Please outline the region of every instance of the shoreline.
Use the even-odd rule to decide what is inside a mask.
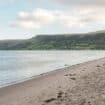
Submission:
[[[86,103],[86,99],[89,100],[92,98],[86,97],[90,95],[91,97],[91,91],[90,93],[91,89],[94,93],[96,96],[97,91],[96,94],[93,90],[96,89],[95,85],[97,85],[95,78],[96,79],[100,80],[103,77],[104,78],[104,74],[105,72],[103,71],[105,63],[105,58],[100,58],[100,59],[92,61],[90,61],[74,65],[62,69],[58,69],[54,71],[49,72],[36,76],[35,76],[31,79],[23,82],[11,85],[6,87],[0,88],[0,105],[41,105],[62,105],[59,103],[64,103],[64,105],[68,104],[71,105],[78,105],[75,103],[82,103],[82,102]],[[91,101],[94,103],[90,105],[96,105],[95,102]],[[103,83],[102,85],[104,84],[104,80],[103,81],[102,79]],[[84,104],[78,104],[81,105],[86,105]],[[93,86],[91,88],[90,84],[91,85]],[[98,73],[99,75],[100,77],[98,77]],[[85,100],[84,102],[84,98],[85,96]],[[97,70],[100,69],[101,71]],[[80,92],[84,91],[83,92],[83,93]],[[71,93],[72,95],[72,96],[70,95]],[[95,98],[93,99],[96,101],[95,99]],[[98,99],[99,103],[100,101]],[[85,93],[86,90],[86,95]],[[101,78],[101,74],[102,76]],[[95,82],[96,84],[94,84]],[[88,85],[89,83],[89,87]],[[91,84],[90,83],[91,81]],[[87,92],[88,91],[90,92]],[[101,101],[102,103],[102,100]]]
[[[64,56],[64,58],[62,57],[61,56],[61,61],[58,60],[57,62],[56,59],[56,58],[54,58],[55,60],[54,60],[55,62],[49,62],[49,65],[46,65],[47,63],[45,62],[46,64],[45,65],[46,66],[44,70],[44,67],[42,71],[41,65],[36,66],[36,64],[34,65],[33,63],[32,66],[29,62],[29,71],[25,72],[24,71],[26,71],[27,68],[26,67],[22,67],[22,65],[25,65],[27,62],[24,63],[23,60],[24,62],[24,56],[23,58],[19,57],[20,61],[22,58],[22,62],[25,64],[21,64],[19,62],[19,64],[21,68],[18,68],[17,64],[16,66],[15,64],[14,69],[16,69],[16,71],[13,71],[13,75],[12,73],[12,69],[11,68],[10,72],[7,72],[7,70],[5,69],[9,68],[8,69],[12,67],[12,65],[8,65],[10,64],[4,60],[6,60],[3,56],[4,62],[4,63],[6,62],[7,63],[5,67],[3,68],[2,65],[2,60],[1,63],[1,69],[2,69],[4,70],[2,71],[6,71],[6,72],[4,72],[3,73],[3,75],[1,75],[0,82],[1,80],[0,84],[0,88],[3,87],[9,86],[15,84],[19,83],[32,79],[32,78],[30,77],[39,75],[45,72],[53,71],[57,69],[61,69],[67,66],[64,65],[70,66],[81,63],[97,59],[101,58],[105,56],[105,52],[101,51],[103,52],[97,51],[98,52],[94,52],[87,50],[90,52],[84,52],[83,50],[79,56],[78,57],[78,52],[75,53],[77,54],[73,54],[74,57],[71,56],[73,52],[72,51],[74,50],[68,52],[68,54],[66,50],[66,52],[64,51],[62,52],[65,52],[61,54],[61,55],[64,54],[65,58]],[[21,73],[22,72],[17,72],[18,69],[20,71],[21,71],[20,69],[23,68],[23,71],[22,76],[20,75]],[[55,52],[53,52],[54,54],[54,56],[57,55],[59,55],[59,53],[62,51],[58,52],[57,53],[57,54],[55,54]],[[71,54],[70,55],[70,58],[66,56],[65,55],[67,53],[67,55]],[[11,64],[15,63],[13,61],[13,60],[10,60]],[[4,53],[4,57],[5,56],[8,58],[7,54]],[[34,64],[36,61],[31,60],[33,61]],[[13,53],[13,57],[14,55],[15,53]],[[49,66],[51,63],[51,67]],[[23,54],[25,53],[20,52]],[[41,71],[36,70],[38,69]],[[16,53],[18,54],[19,54],[21,53]],[[26,58],[27,60],[27,55]],[[59,64],[54,64],[57,63]],[[8,75],[7,77],[5,76]],[[47,51],[46,53],[48,53]],[[9,54],[11,54],[10,52]],[[87,54],[89,53],[89,55]],[[40,56],[39,54],[38,56]],[[50,59],[48,60],[50,61]],[[38,62],[40,62],[39,60]],[[32,71],[31,69],[32,67]],[[16,74],[18,73],[18,75]],[[29,54],[30,56],[30,53]],[[60,56],[59,57],[60,59]],[[44,64],[44,61],[43,63]],[[33,72],[35,73],[32,73]]]
[[[42,78],[40,77],[45,76],[53,73],[56,72],[62,71],[62,70],[72,66],[75,66],[75,65],[71,65],[71,66],[67,66],[57,69],[43,73],[42,73],[38,75],[33,76],[28,78],[26,78],[22,80],[16,81],[2,85],[1,84],[0,89],[3,88],[7,87],[18,84],[28,81],[35,79]],[[77,65],[79,64],[75,64]]]
[[[30,80],[37,79],[37,78],[40,78],[41,76],[43,76],[43,75],[48,75],[54,72],[59,72],[59,71],[62,71],[63,69],[66,69],[66,68],[72,68],[72,66],[75,66],[81,64],[87,63],[92,61],[95,61],[100,59],[103,59],[103,58],[93,59],[94,60],[84,61],[85,62],[77,63],[77,64],[73,64],[73,65],[66,65],[65,63],[64,67],[59,68],[51,71],[48,71],[48,72],[43,73],[28,78],[25,78],[21,80],[18,80],[18,81],[14,81],[10,83],[7,83],[2,85],[0,85],[0,90],[1,88],[9,87],[9,86],[16,85],[16,84],[19,84],[27,81],[30,81]],[[66,66],[65,66],[66,65]]]

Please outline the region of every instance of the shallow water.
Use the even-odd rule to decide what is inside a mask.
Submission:
[[[105,57],[105,51],[90,51],[87,50],[83,51],[0,51],[0,87],[5,86],[9,84],[14,84],[12,83],[23,81],[23,80],[31,78],[33,76],[38,75],[42,73],[48,72],[53,70],[65,67],[65,65],[71,66],[72,65],[80,63],[87,61],[88,61],[100,58]]]

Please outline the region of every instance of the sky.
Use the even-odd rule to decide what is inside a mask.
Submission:
[[[43,34],[50,34],[48,35],[57,34],[76,33],[85,33],[94,31],[99,30],[104,30],[105,28],[105,0],[0,0],[0,40],[9,39],[25,39],[30,38],[37,35]]]

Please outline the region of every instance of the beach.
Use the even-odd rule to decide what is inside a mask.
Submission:
[[[101,58],[101,59],[96,60],[83,63],[71,66],[72,67],[66,67],[60,70],[60,69],[55,71],[42,74],[30,80],[20,83],[5,87],[0,89],[0,105],[105,105],[105,58]]]

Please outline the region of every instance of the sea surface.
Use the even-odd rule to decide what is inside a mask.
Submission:
[[[27,80],[34,76],[51,71],[69,66],[80,63],[84,62],[89,61],[100,58],[105,57],[105,51],[93,51],[89,50],[79,51],[69,50],[71,51],[0,51],[0,87],[2,87],[6,86]]]

